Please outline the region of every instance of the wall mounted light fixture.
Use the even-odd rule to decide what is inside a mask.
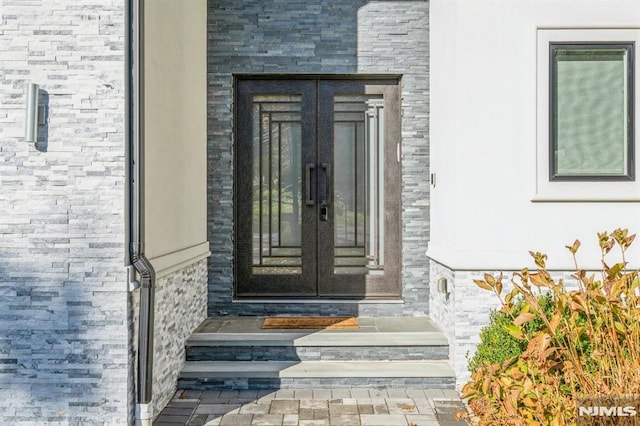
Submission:
[[[437,280],[438,291],[445,296],[445,300],[448,300],[449,296],[449,290],[448,281],[446,277],[442,277]]]
[[[38,126],[39,122],[38,118],[39,108],[39,87],[37,84],[29,83],[27,89],[26,105],[25,136],[25,141],[30,142],[37,142],[38,138]]]

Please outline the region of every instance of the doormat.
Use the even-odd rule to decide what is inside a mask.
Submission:
[[[342,317],[334,316],[330,317],[322,316],[303,316],[301,317],[268,317],[263,321],[262,329],[332,329],[345,330],[358,329],[359,325],[356,317]]]

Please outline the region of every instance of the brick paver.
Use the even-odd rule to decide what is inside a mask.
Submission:
[[[177,426],[181,425],[196,426],[314,426],[318,425],[327,426],[463,426],[465,422],[456,418],[456,413],[463,412],[465,408],[456,391],[436,389],[419,390],[389,389],[314,389],[266,391],[178,391],[173,399],[154,422],[156,426]]]

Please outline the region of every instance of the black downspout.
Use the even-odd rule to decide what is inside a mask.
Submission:
[[[155,279],[155,272],[153,267],[142,251],[142,243],[132,243],[133,247],[132,254],[133,265],[139,273],[140,279],[139,332],[138,343],[138,377],[137,400],[138,406],[151,404],[152,398],[153,368],[153,342]],[[143,412],[148,411],[151,416],[153,415],[151,408],[138,407],[138,412]],[[146,417],[139,415],[138,418]]]
[[[143,220],[144,206],[143,187],[144,145],[143,60],[144,9],[143,0],[126,0],[128,46],[126,72],[127,99],[128,173],[128,224],[129,260],[139,277],[140,290],[137,359],[136,404],[135,411],[137,424],[150,425],[153,418],[152,398],[153,368],[154,295],[155,291],[155,270],[144,254],[144,235]]]

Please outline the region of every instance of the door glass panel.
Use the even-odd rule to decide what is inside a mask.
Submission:
[[[383,275],[384,255],[384,187],[384,120],[382,95],[339,95],[334,97],[334,203],[334,274]]]
[[[301,161],[301,96],[291,95],[255,95],[253,99],[252,114],[253,137],[252,230],[252,254],[254,274],[302,274],[301,232],[302,228],[301,211],[302,188]]]

